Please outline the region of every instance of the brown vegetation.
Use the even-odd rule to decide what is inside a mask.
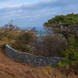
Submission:
[[[59,70],[48,66],[46,67],[34,67],[23,64],[18,63],[13,61],[3,54],[3,51],[0,50],[0,78],[45,78],[43,77],[48,78],[78,78],[77,74],[76,76],[72,71],[70,74],[68,73],[67,77],[66,74],[62,74]]]
[[[32,53],[32,50],[33,46],[32,46],[34,41],[36,38],[36,36],[34,32],[30,30],[29,31],[23,30],[21,30],[17,27],[13,25],[6,25],[8,26],[5,25],[4,27],[0,28],[0,47],[3,47],[7,44],[11,45],[12,47],[20,51],[24,52],[28,52]]]
[[[35,43],[36,52],[38,52],[38,54],[46,57],[55,57],[53,56],[57,57],[55,56],[62,56],[62,53],[61,52],[66,49],[67,43],[66,39],[61,35],[57,34],[52,34],[54,35],[47,35],[44,37],[39,41],[37,39],[36,45]],[[61,55],[59,55],[59,54],[60,54]]]
[[[63,51],[66,47],[66,42],[65,38],[61,35],[55,35],[57,34],[53,35],[47,35],[40,39],[40,37],[37,37],[37,35],[34,31],[30,30],[29,31],[23,30],[21,30],[13,25],[7,25],[9,26],[5,26],[1,28],[0,29],[0,46],[2,47],[6,45],[7,44],[11,45],[12,47],[20,51],[25,52],[32,53],[36,55],[39,55],[49,57],[56,56],[61,56],[61,51]],[[59,54],[60,52],[60,55]]]
[[[36,37],[35,33],[30,31],[26,32],[25,31],[21,31],[19,36],[16,38],[14,43],[12,44],[11,44],[13,48],[17,49],[18,50],[23,52],[27,52],[32,53],[33,49],[33,44],[36,38]]]

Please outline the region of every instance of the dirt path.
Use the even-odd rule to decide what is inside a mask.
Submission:
[[[5,55],[0,49],[0,78],[66,78],[68,77],[66,77],[63,75],[57,70],[50,67],[34,67],[23,64],[17,63],[13,61],[9,58],[6,56]],[[72,74],[71,76],[70,74],[68,78],[73,78],[78,78],[78,76],[76,77],[76,76]]]

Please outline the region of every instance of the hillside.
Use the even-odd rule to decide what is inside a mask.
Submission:
[[[5,55],[0,49],[0,78],[45,78],[43,77],[48,78],[78,78],[78,76],[76,76],[72,73],[67,77],[61,73],[56,69],[49,67],[34,67],[19,63],[17,63],[13,61],[6,56]]]
[[[56,26],[60,27],[58,26],[63,26],[67,27],[67,26],[71,27],[74,26],[78,26],[78,14],[75,14],[71,13],[73,14],[62,15],[56,16],[53,18],[49,20],[48,19],[48,23],[47,21],[44,25],[48,27]]]

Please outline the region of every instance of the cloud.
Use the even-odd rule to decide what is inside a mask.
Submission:
[[[22,26],[27,26],[25,25],[30,26],[35,26],[39,27],[37,26],[42,26],[44,22],[53,17],[56,15],[65,14],[75,12],[73,13],[78,13],[78,7],[77,9],[78,4],[78,0],[73,0],[75,1],[71,0],[42,0],[39,2],[34,2],[28,3],[30,2],[24,2],[24,4],[20,4],[19,2],[19,4],[15,3],[12,5],[11,4],[7,6],[7,4],[5,9],[4,5],[0,10],[0,19],[1,17],[0,21],[0,25],[1,24],[7,23],[9,20],[13,19],[14,20],[14,24],[16,24]],[[6,0],[2,0],[4,1]],[[7,1],[8,3],[8,0]]]

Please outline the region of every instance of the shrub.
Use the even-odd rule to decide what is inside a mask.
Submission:
[[[15,42],[16,39],[19,34],[18,32],[19,30],[16,26],[12,25],[5,25],[5,26],[0,28],[0,47],[2,47],[7,44],[11,44]]]
[[[38,54],[44,56],[48,57],[57,56],[63,56],[61,54],[61,50],[62,52],[65,48],[66,50],[66,47],[67,43],[65,38],[61,35],[60,35],[54,34],[56,35],[48,35],[42,38],[42,40],[38,41],[35,47],[36,47],[36,52],[38,52]]]
[[[35,33],[28,31],[30,32],[22,31],[18,37],[16,39],[15,43],[11,45],[14,47],[14,48],[23,52],[30,52],[31,53],[32,52],[34,40],[36,39],[36,37]]]
[[[65,67],[65,68],[69,69],[73,68],[78,67],[78,41],[74,38],[76,37],[72,36],[69,38],[69,47],[63,52],[64,58],[63,59],[59,64],[59,66]]]

